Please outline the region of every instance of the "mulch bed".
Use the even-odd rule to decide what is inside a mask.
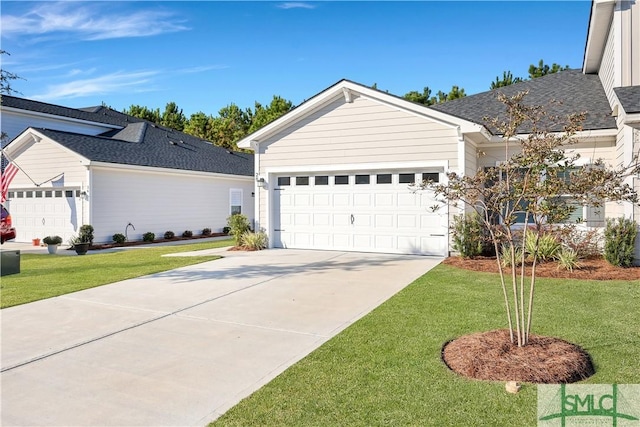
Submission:
[[[640,280],[640,267],[631,267],[627,268],[617,267],[610,264],[602,258],[582,259],[580,269],[574,269],[573,272],[558,267],[557,262],[552,262],[538,263],[536,267],[536,277],[543,277],[594,280]],[[498,273],[498,267],[495,257],[479,257],[467,259],[457,256],[446,258],[443,263],[464,269],[485,272]],[[530,265],[525,267],[528,275],[530,272]],[[506,271],[510,273],[510,269],[506,269]]]
[[[580,347],[560,339],[530,334],[528,345],[521,347],[511,343],[508,330],[501,329],[463,336],[445,344],[442,350],[442,359],[449,369],[466,377],[480,380],[507,381],[554,384],[559,383],[571,383],[591,377],[595,372],[590,356]]]
[[[208,235],[195,235],[191,237],[187,237],[177,236],[171,239],[156,239],[151,242],[143,241],[127,241],[121,244],[115,243],[94,244],[90,246],[89,250],[97,250],[113,248],[118,247],[125,247],[151,244],[167,242],[186,240],[195,240],[214,237],[218,237],[229,236],[224,233],[212,233]]]

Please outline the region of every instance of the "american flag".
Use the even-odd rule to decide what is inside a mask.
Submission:
[[[0,198],[0,202],[6,201],[7,197],[7,193],[11,182],[19,170],[17,166],[13,162],[9,161],[3,153],[0,163],[2,167],[1,175]]]

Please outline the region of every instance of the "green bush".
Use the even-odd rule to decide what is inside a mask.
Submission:
[[[143,241],[146,242],[153,242],[155,239],[155,234],[152,232],[147,232],[143,234]]]
[[[94,230],[93,226],[87,224],[80,226],[78,238],[78,243],[88,243],[92,244],[94,239]]]
[[[577,251],[571,248],[562,248],[557,254],[558,268],[563,268],[572,272],[575,269],[580,267],[579,259],[580,259]]]
[[[229,226],[224,226],[226,227],[223,227],[222,231],[223,233],[228,235],[230,233],[231,229]]]
[[[190,230],[186,230],[182,233],[182,237],[184,237],[189,238],[193,236],[193,232]]]
[[[503,245],[501,252],[501,262],[503,267],[512,267],[511,250],[511,246],[507,245]],[[522,249],[516,245],[515,250],[515,265],[518,266],[522,265],[523,255]]]
[[[483,251],[483,225],[478,213],[464,214],[455,216],[452,228],[453,242],[453,248],[458,251],[463,258],[471,258],[480,255]]]
[[[634,258],[634,248],[637,231],[637,223],[632,220],[624,218],[618,218],[617,220],[613,219],[608,219],[606,225],[604,236],[605,237],[604,256],[609,263],[616,266],[628,267],[632,266]]]
[[[173,239],[175,237],[175,233],[172,231],[166,231],[164,234],[164,239]]]
[[[543,261],[548,261],[555,258],[561,249],[561,244],[554,234],[541,232],[538,243],[537,254],[537,259]],[[535,248],[537,232],[528,228],[525,233],[525,250],[532,258],[537,249]]]
[[[229,232],[234,238],[236,247],[242,244],[241,240],[242,235],[251,230],[250,229],[250,225],[247,217],[241,214],[233,214],[227,218],[227,224],[230,230]]]
[[[54,235],[52,236],[48,236],[44,237],[43,242],[44,244],[51,245],[58,245],[62,243],[62,239],[60,236]]]
[[[120,244],[124,243],[126,240],[125,234],[117,233],[112,236],[112,240],[117,243]]]
[[[203,236],[207,236],[211,235],[211,229],[209,228],[204,228],[201,233]]]
[[[260,232],[256,233],[252,232],[245,232],[241,237],[241,242],[242,246],[248,249],[253,250],[260,250],[264,249],[268,247],[268,238],[265,232]]]

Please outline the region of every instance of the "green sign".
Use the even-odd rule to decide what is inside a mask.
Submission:
[[[634,384],[570,384],[548,385],[538,385],[538,426],[543,427],[559,426],[563,427],[582,426],[611,426],[615,427],[640,426],[640,385]]]

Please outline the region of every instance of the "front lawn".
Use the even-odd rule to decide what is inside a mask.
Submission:
[[[170,246],[164,246],[130,249],[114,252],[96,253],[92,252],[88,255],[81,256],[73,255],[23,254],[21,258],[21,270],[19,274],[5,276],[1,278],[0,293],[1,308],[22,304],[128,279],[216,259],[219,256],[202,256],[162,257],[167,254],[216,248],[233,245],[232,239],[227,240]]]
[[[441,347],[446,341],[468,333],[506,327],[498,275],[464,270],[440,264],[382,305],[223,415],[211,426],[375,426],[379,425],[482,426],[536,426],[537,387],[527,383],[516,396],[505,392],[504,383],[469,380],[450,372],[440,360]],[[593,358],[596,374],[585,382],[591,383],[640,383],[640,321],[637,314],[640,303],[640,281],[584,281],[560,279],[538,279],[532,333],[559,337],[582,346]]]

